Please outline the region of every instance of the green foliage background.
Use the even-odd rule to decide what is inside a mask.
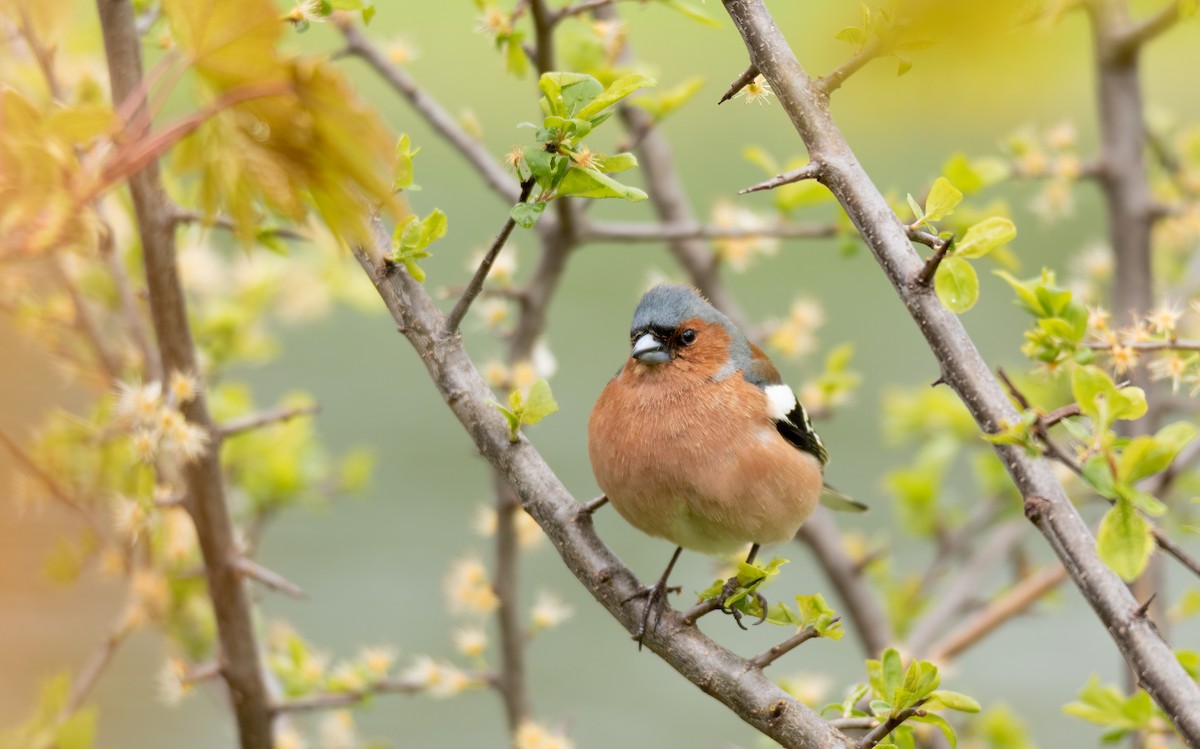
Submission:
[[[382,313],[370,317],[342,311],[313,325],[285,332],[282,358],[244,374],[263,403],[303,386],[324,406],[316,425],[334,451],[371,444],[379,458],[372,492],[319,511],[287,513],[269,533],[260,559],[306,588],[308,602],[267,596],[264,612],[285,615],[305,636],[342,656],[379,641],[398,644],[404,657],[452,650],[439,582],[450,561],[480,545],[469,531],[476,509],[491,496],[488,471],[427,380],[423,366]],[[936,176],[950,153],[992,154],[1003,136],[1028,122],[1045,128],[1066,119],[1078,123],[1082,154],[1094,144],[1091,56],[1084,19],[1071,16],[1055,28],[998,33],[976,8],[956,36],[915,55],[912,72],[897,79],[894,60],[873,63],[846,85],[833,106],[842,129],[878,185],[915,193]],[[879,413],[885,387],[928,384],[938,376],[934,360],[866,251],[842,257],[834,240],[786,241],[778,255],[727,281],[754,320],[783,315],[798,292],[818,297],[828,313],[820,352],[780,367],[790,383],[818,373],[823,355],[838,342],[852,341],[864,384],[853,404],[819,427],[832,457],[827,477],[840,489],[875,506],[874,513],[842,521],[867,533],[897,523],[880,484],[885,469],[909,457],[884,447]],[[757,741],[735,717],[683,685],[665,665],[634,647],[615,623],[593,606],[546,546],[526,557],[523,601],[544,585],[562,592],[578,613],[568,625],[541,637],[529,652],[535,716],[567,719],[579,747],[612,745],[720,747]],[[697,211],[763,177],[741,154],[744,145],[759,145],[781,160],[799,153],[798,139],[777,106],[712,105],[745,64],[744,48],[727,20],[715,31],[662,8],[621,5],[633,45],[665,87],[702,74],[705,88],[664,126]],[[568,486],[581,499],[597,493],[586,460],[585,423],[595,397],[627,353],[626,324],[653,267],[677,274],[665,250],[652,245],[590,246],[575,255],[553,308],[548,338],[560,364],[553,385],[561,411],[528,433]],[[3,498],[0,519],[0,725],[12,725],[30,710],[40,677],[79,665],[103,635],[121,603],[115,591],[94,582],[67,591],[48,582],[37,567],[65,519],[54,514],[21,515]],[[1118,657],[1101,628],[1069,585],[1059,596],[1056,615],[1020,619],[958,661],[952,684],[988,706],[1003,698],[1045,747],[1091,744],[1078,722],[1060,712],[1090,672],[1106,683],[1119,679]],[[486,36],[473,33],[475,7],[465,0],[438,3],[383,1],[368,33],[381,40],[402,32],[422,51],[408,70],[453,111],[471,107],[496,158],[529,136],[514,125],[537,117],[534,83],[505,77]],[[445,210],[450,230],[423,265],[432,286],[466,281],[466,260],[497,231],[508,210],[395,95],[356,62],[344,62],[362,93],[422,149],[415,168],[422,191],[408,195],[417,214]],[[97,690],[101,747],[207,747],[233,744],[228,711],[204,689],[173,710],[157,705],[155,678],[163,659],[159,637],[148,632],[133,637]],[[398,747],[497,745],[503,733],[500,702],[485,691],[447,701],[385,696],[360,717],[364,735],[390,738]],[[3,423],[10,431],[34,424],[51,404],[78,404],[78,396],[31,343],[0,326]],[[1045,265],[1062,268],[1070,255],[1105,232],[1094,187],[1082,185],[1074,218],[1049,226],[1026,210],[1035,187],[1002,187],[1011,199],[1021,234],[1013,246],[1026,277]],[[1193,23],[1151,46],[1143,72],[1146,100],[1185,121],[1200,119],[1200,95],[1195,94],[1196,32]],[[772,9],[810,72],[828,71],[849,54],[833,34],[858,19],[855,3],[776,2]],[[982,271],[982,301],[963,318],[989,362],[1017,362],[1025,319],[1002,280]],[[852,634],[840,643],[817,641],[785,659],[779,671],[844,674],[846,684],[861,678],[861,658]],[[671,549],[639,535],[607,509],[596,518],[601,535],[644,577],[656,575]],[[740,632],[728,621],[710,620],[704,627],[740,653],[760,652],[779,631]],[[829,590],[801,551],[790,551],[789,585],[797,590]],[[712,577],[711,561],[688,554],[674,576],[688,591],[702,589]],[[592,209],[620,221],[652,218],[648,206],[612,201]],[[336,49],[337,34],[316,25],[290,43]],[[468,317],[467,345],[483,360],[497,345]],[[99,39],[94,7],[80,2],[77,38]],[[529,272],[533,242],[517,231],[510,245]],[[928,551],[900,548],[897,565],[918,570]],[[958,474],[948,490],[970,502],[973,482]],[[1195,631],[1179,633],[1179,647],[1200,647]],[[597,133],[597,146],[614,153],[611,134]],[[737,198],[766,210],[771,196]],[[622,180],[641,184],[636,169]]]

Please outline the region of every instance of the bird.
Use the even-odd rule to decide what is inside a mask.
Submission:
[[[824,468],[829,456],[806,411],[766,354],[691,285],[661,283],[645,293],[634,311],[630,334],[630,356],[599,396],[588,421],[588,452],[596,482],[618,514],[640,531],[675,543],[675,552],[659,581],[626,599],[648,598],[635,638],[641,647],[653,611],[661,618],[667,594],[679,590],[666,585],[683,548],[711,555],[729,555],[751,544],[747,562],[753,562],[760,547],[791,540],[816,507],[824,490]],[[722,610],[733,615],[742,629],[740,611],[725,608],[725,601],[737,588],[736,576],[726,583],[717,602]],[[758,597],[764,617],[765,601]]]

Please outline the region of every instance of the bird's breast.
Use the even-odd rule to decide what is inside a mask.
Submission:
[[[620,514],[635,527],[688,548],[711,553],[730,552],[748,543],[775,543],[791,538],[816,505],[823,485],[821,465],[815,458],[792,447],[778,434],[768,415],[764,393],[738,376],[681,387],[676,383],[625,377],[626,373],[608,385],[594,408],[589,424],[589,453],[597,482]]]

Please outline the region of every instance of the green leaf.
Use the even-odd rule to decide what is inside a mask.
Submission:
[[[888,648],[883,654],[881,663],[882,667],[882,678],[886,696],[893,694],[901,687],[903,679],[903,670],[901,658],[896,648]]]
[[[909,208],[912,210],[915,218],[913,224],[915,226],[921,225],[924,221],[925,214],[920,205],[911,194],[907,194],[906,197]]]
[[[1146,567],[1155,544],[1150,525],[1129,501],[1120,498],[1105,515],[1100,524],[1097,534],[1097,551],[1101,559],[1126,582],[1136,579]]]
[[[637,166],[638,162],[636,156],[631,153],[624,152],[612,155],[603,156],[598,159],[599,165],[598,170],[604,173],[616,173],[624,171]]]
[[[421,150],[412,148],[410,138],[407,134],[402,134],[398,140],[395,151],[396,161],[393,171],[393,190],[420,190],[419,186],[415,185],[413,181],[413,157]]]
[[[1191,424],[1186,422],[1177,422],[1163,428],[1155,436],[1140,436],[1132,439],[1123,451],[1117,470],[1122,482],[1132,484],[1148,476],[1161,472],[1168,467],[1182,448],[1197,437],[1197,428]]]
[[[931,710],[947,709],[970,713],[978,713],[982,708],[975,699],[960,693],[948,690],[936,690],[931,693],[929,701],[925,703],[924,708]]]
[[[957,737],[953,727],[943,718],[937,715],[927,713],[926,715],[920,716],[914,716],[911,720],[922,723],[933,725],[939,728],[942,732],[951,749],[956,749],[957,745]]]
[[[680,0],[658,0],[661,4],[673,9],[694,21],[713,28],[721,28],[720,22],[703,11],[694,5]]]
[[[974,268],[966,261],[952,255],[942,259],[934,275],[934,284],[937,295],[944,306],[957,314],[962,314],[971,309],[978,300],[979,290],[979,280]]]
[[[986,219],[970,227],[956,245],[954,249],[954,255],[965,258],[978,258],[1011,241],[1018,234],[1015,225],[1009,218],[994,216]]]
[[[535,225],[544,211],[547,204],[546,202],[539,201],[531,203],[517,203],[511,210],[510,215],[516,224],[526,229],[531,228]]]
[[[656,81],[639,74],[631,74],[617,79],[602,92],[598,92],[588,99],[589,103],[581,109],[574,115],[581,119],[589,119],[638,90],[650,86],[656,85]]]
[[[403,264],[411,276],[416,280],[423,283],[425,279],[425,272],[418,264],[419,260],[430,257],[430,253],[426,251],[427,247],[445,234],[447,226],[446,216],[442,211],[436,209],[420,222],[415,216],[409,216],[397,226],[393,233],[393,251],[389,258],[392,262]]]
[[[57,749],[91,749],[94,742],[96,730],[96,708],[93,707],[73,713],[59,726],[55,736]]]
[[[520,416],[511,410],[506,408],[500,404],[493,402],[492,404],[505,418],[508,424],[510,432],[509,436],[510,442],[517,442],[519,439]]]
[[[553,397],[549,384],[545,379],[538,379],[530,388],[528,398],[525,403],[520,420],[521,424],[536,424],[544,418],[558,410],[558,405]]]
[[[645,200],[648,196],[642,190],[620,183],[594,169],[585,169],[577,167],[570,167],[557,187],[557,197],[574,196],[592,198],[621,198],[634,202]]]
[[[630,100],[630,104],[640,107],[650,114],[657,120],[661,120],[679,109],[698,93],[703,87],[705,80],[700,76],[695,76],[676,86],[666,90],[662,90],[655,94],[646,94]]]
[[[1005,178],[1008,172],[1008,167],[999,159],[983,159],[971,160],[961,153],[956,153],[949,158],[942,168],[942,174],[965,194],[972,194]]]
[[[922,222],[936,222],[951,214],[962,200],[963,195],[946,177],[938,177],[932,186],[927,197]]]

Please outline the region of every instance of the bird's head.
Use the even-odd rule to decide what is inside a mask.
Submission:
[[[631,327],[631,360],[629,366],[656,369],[667,367],[688,371],[700,376],[720,378],[743,368],[750,356],[749,343],[727,317],[705,300],[695,288],[678,284],[662,284],[651,289],[643,297],[635,310]]]

